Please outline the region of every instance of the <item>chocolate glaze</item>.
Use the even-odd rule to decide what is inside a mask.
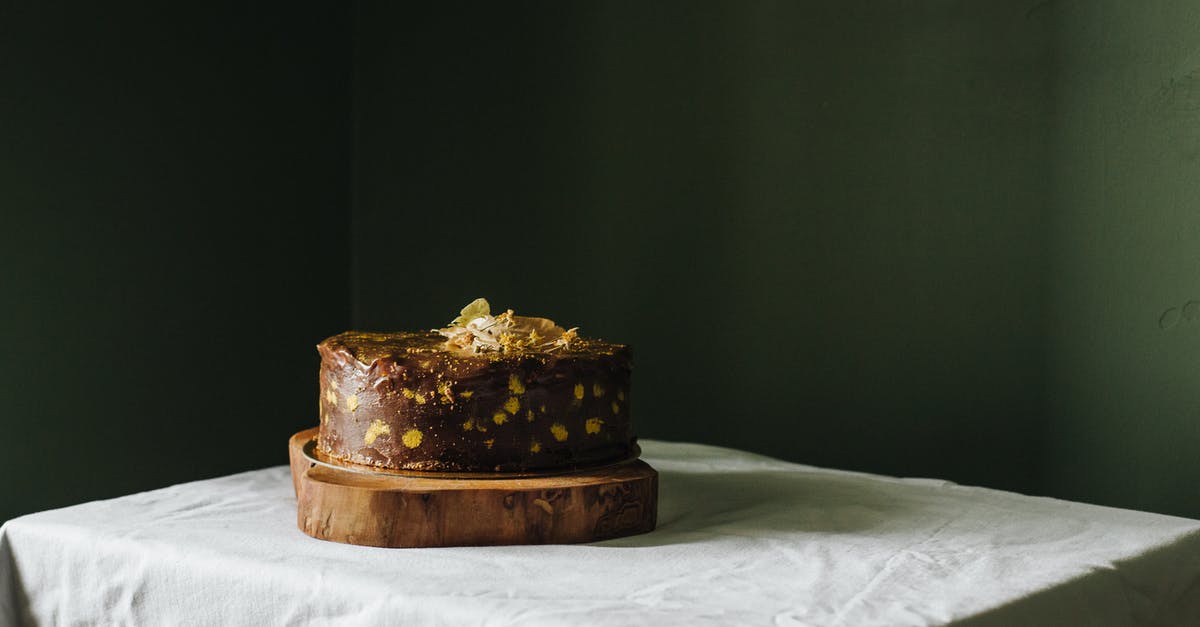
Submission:
[[[631,350],[626,346],[581,337],[568,348],[552,352],[478,353],[450,348],[438,333],[367,333],[351,331],[330,337],[316,346],[321,356],[319,451],[335,459],[396,469],[454,471],[517,471],[565,468],[620,459],[631,454],[635,440],[630,415]]]

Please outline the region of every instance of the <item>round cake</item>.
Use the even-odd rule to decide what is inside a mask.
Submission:
[[[483,298],[467,306],[449,327],[435,331],[400,333],[345,332],[322,341],[317,347],[321,357],[319,453],[337,460],[392,469],[469,472],[512,472],[566,469],[628,458],[636,450],[630,411],[631,352],[627,346],[579,337],[543,318],[521,318],[509,311],[494,317]]]

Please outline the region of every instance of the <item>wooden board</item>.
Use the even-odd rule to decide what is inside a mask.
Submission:
[[[351,544],[382,547],[422,547],[589,542],[647,532],[655,528],[657,508],[657,472],[640,459],[597,469],[550,476],[517,478],[457,479],[369,474],[314,464],[303,454],[303,446],[317,435],[317,428],[296,433],[289,441],[291,470],[298,503],[297,520],[300,529],[314,538]]]

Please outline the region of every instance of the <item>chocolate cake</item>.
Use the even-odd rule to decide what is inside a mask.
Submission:
[[[448,328],[425,332],[389,333],[345,332],[321,341],[319,453],[337,460],[392,469],[482,472],[514,472],[572,468],[624,459],[635,451],[630,408],[631,351],[627,346],[578,337],[574,329],[563,329],[547,319],[516,317],[511,310],[493,317],[487,302],[480,298],[466,307]]]

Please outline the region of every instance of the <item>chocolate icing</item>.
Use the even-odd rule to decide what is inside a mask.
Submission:
[[[477,353],[448,347],[443,337],[433,332],[401,333],[367,333],[351,331],[330,337],[317,346],[322,359],[320,371],[320,431],[317,450],[328,456],[346,461],[399,469],[457,471],[519,471],[567,468],[623,458],[631,454],[635,440],[630,415],[631,350],[625,346],[582,337],[560,350]]]

